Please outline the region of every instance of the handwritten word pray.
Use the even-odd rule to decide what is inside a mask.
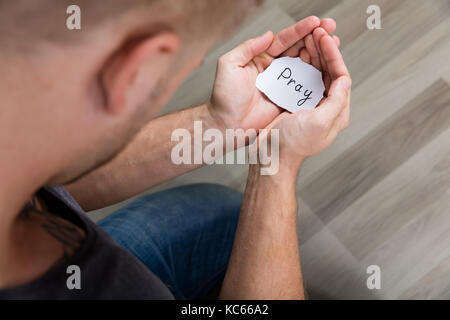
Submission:
[[[280,78],[288,79],[287,86],[293,84],[293,86],[294,90],[300,93],[304,85],[300,84],[296,84],[296,80],[292,78],[292,70],[289,68],[285,68],[278,77],[277,80],[280,80]],[[311,99],[312,91],[307,89],[305,89],[303,93],[304,98],[303,98],[299,100],[298,99],[297,106],[302,106],[307,100]]]
[[[270,100],[275,104],[280,107],[291,112],[296,112],[302,110],[312,110],[319,104],[322,99],[325,88],[322,77],[322,73],[313,66],[304,62],[299,57],[282,57],[276,59],[261,73],[257,77],[255,85]]]

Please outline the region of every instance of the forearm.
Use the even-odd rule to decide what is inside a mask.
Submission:
[[[296,218],[297,214],[295,192],[296,169],[289,169],[284,172],[281,168],[278,174],[271,176],[261,176],[258,166],[252,166],[250,170],[231,258],[221,292],[221,299],[304,299],[296,226]]]
[[[191,134],[193,142],[194,121],[202,121],[204,129],[217,127],[209,113],[206,105],[201,105],[157,118],[148,123],[127,147],[112,161],[72,184],[66,187],[69,191],[85,210],[93,210],[117,203],[140,193],[151,187],[204,165],[202,164],[174,164],[171,158],[172,148],[180,142],[171,141],[171,137],[174,130],[181,128],[188,130]],[[194,153],[194,144],[190,148]]]

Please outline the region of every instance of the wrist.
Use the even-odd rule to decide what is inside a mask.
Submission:
[[[306,159],[306,157],[305,156],[301,156],[292,152],[291,151],[292,155],[286,156],[284,156],[280,151],[280,160],[279,158],[280,166],[280,170],[283,174],[292,175],[298,175],[299,172],[303,163]]]
[[[207,129],[212,128],[220,130],[221,132],[225,132],[225,131],[228,127],[226,122],[220,114],[216,111],[212,105],[212,103],[210,100],[203,105],[205,114],[205,116],[208,120]]]
[[[277,170],[271,170],[269,175],[266,170],[264,170],[267,166],[259,164],[250,165],[250,174],[257,175],[266,180],[271,181],[276,184],[280,183],[285,184],[295,184],[298,175],[302,164],[304,159],[298,159],[295,161],[286,161],[288,160],[280,157],[279,164]]]
[[[257,137],[257,130],[251,129],[246,130],[242,129],[239,125],[231,120],[226,120],[226,116],[222,113],[214,108],[211,101],[208,101],[204,106],[204,112],[205,116],[208,120],[206,122],[205,130],[212,129],[218,130],[222,133],[223,139],[224,154],[246,146]]]

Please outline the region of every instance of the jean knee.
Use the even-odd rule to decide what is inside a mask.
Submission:
[[[188,188],[192,188],[197,196],[194,198],[202,198],[202,202],[206,202],[207,206],[215,207],[216,213],[221,213],[230,216],[230,218],[237,219],[239,215],[243,197],[242,193],[236,190],[226,186],[218,184],[208,183],[199,183],[186,186]]]

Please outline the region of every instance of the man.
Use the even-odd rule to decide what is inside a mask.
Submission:
[[[335,30],[334,20],[309,17],[275,35],[270,32],[244,43],[220,58],[212,96],[206,104],[148,121],[162,109],[181,82],[201,61],[208,49],[258,5],[253,1],[169,0],[95,1],[76,1],[83,13],[82,31],[68,31],[63,23],[69,1],[23,1],[0,1],[1,51],[0,161],[0,298],[142,298],[159,299],[203,297],[223,279],[219,297],[226,299],[266,298],[299,299],[304,298],[296,231],[295,181],[303,160],[329,146],[340,131],[348,125],[351,81],[338,49],[339,39],[328,35]],[[235,191],[216,185],[192,185],[145,196],[106,218],[96,226],[83,212],[116,203],[199,166],[177,166],[170,161],[171,134],[177,127],[192,130],[194,120],[201,120],[205,128],[227,129],[276,128],[280,130],[279,173],[269,176],[260,175],[260,164],[251,165],[244,197]],[[275,58],[283,55],[298,56],[323,71],[327,95],[315,110],[292,114],[282,111],[255,88],[255,79]]]

